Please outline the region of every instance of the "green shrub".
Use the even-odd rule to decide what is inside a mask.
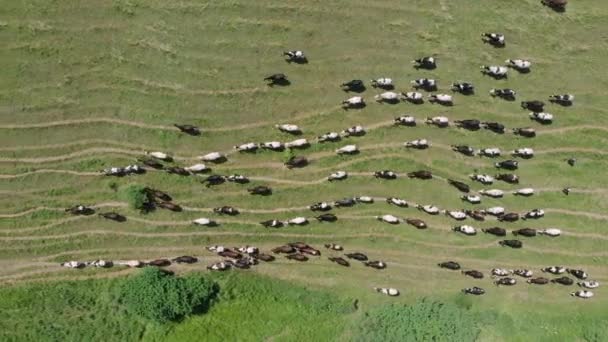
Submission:
[[[367,313],[357,326],[354,340],[359,341],[457,341],[461,342],[472,341],[476,339],[480,331],[475,322],[475,317],[470,311],[462,309],[455,305],[424,299],[412,305],[400,305],[396,304],[379,307]]]
[[[182,278],[171,275],[153,267],[147,267],[141,273],[126,280],[121,289],[120,300],[128,309],[145,318],[161,323],[178,320],[192,313],[205,312],[218,289],[217,285],[213,282],[200,275],[194,274]]]
[[[140,210],[144,211],[150,205],[148,197],[145,192],[145,187],[137,184],[131,184],[124,187],[121,191],[121,198],[128,202],[129,206],[133,209]]]

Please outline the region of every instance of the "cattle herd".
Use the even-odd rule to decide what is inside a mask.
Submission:
[[[401,208],[414,208],[429,215],[445,215],[457,221],[467,220],[482,221],[493,219],[505,223],[543,218],[545,214],[544,210],[536,208],[522,213],[510,212],[499,206],[473,210],[459,209],[442,209],[432,204],[419,204],[397,197],[381,198],[361,195],[352,197],[314,203],[307,208],[316,213],[313,217],[273,218],[258,223],[269,228],[307,225],[312,220],[330,223],[338,221],[338,216],[329,212],[333,209],[370,204],[380,201]],[[300,137],[291,141],[247,142],[235,145],[231,152],[212,152],[200,157],[202,163],[186,166],[168,166],[174,159],[165,152],[147,152],[138,160],[142,165],[135,164],[124,167],[112,167],[102,171],[103,175],[119,177],[155,171],[162,171],[182,176],[197,175],[206,187],[218,186],[226,182],[245,184],[250,183],[250,178],[239,174],[225,175],[214,174],[206,175],[212,168],[205,163],[224,163],[230,153],[254,153],[259,149],[274,151],[307,149],[313,142]],[[477,90],[471,82],[458,80],[448,87],[453,94],[438,92],[439,82],[435,79],[421,78],[410,81],[412,91],[394,92],[396,85],[391,77],[378,77],[370,81],[370,87],[384,91],[373,97],[375,102],[394,104],[403,101],[417,105],[427,102],[450,106],[455,104],[455,96],[474,96]],[[261,262],[271,262],[281,253],[286,259],[301,262],[321,257],[321,251],[303,242],[293,242],[272,249],[270,253],[264,253],[252,246],[229,248],[222,246],[210,246],[206,249],[225,259],[210,264],[206,269],[223,272],[231,268],[247,269]],[[542,268],[541,272],[560,276],[553,279],[534,275],[533,270],[523,269],[510,270],[498,268],[490,270],[495,286],[514,286],[520,277],[530,284],[541,285],[552,283],[568,286],[575,283],[566,273],[578,279],[581,290],[571,292],[572,297],[589,298],[594,295],[590,290],[599,287],[598,281],[589,280],[586,271],[555,266]],[[502,238],[497,245],[518,249],[524,246],[519,237],[531,238],[539,235],[554,237],[563,235],[559,228],[534,229],[524,228],[511,230],[513,238],[507,238],[507,229],[500,227],[479,229],[467,224],[459,224],[450,230],[468,236],[475,236],[479,231]],[[483,129],[499,134],[512,133],[527,139],[537,136],[534,127],[518,127],[508,131],[503,124],[475,119],[455,120],[452,125],[447,116],[426,117],[425,124],[443,128],[451,126],[472,131]],[[444,179],[426,170],[416,170],[405,173],[408,178],[423,180],[437,179],[462,192],[461,199],[472,204],[480,204],[483,197],[501,198],[507,194],[501,189],[482,189],[474,192],[466,182],[453,179]],[[181,256],[171,259],[158,259],[145,262],[136,260],[116,261],[97,260],[90,262],[69,261],[61,264],[69,268],[125,266],[132,267],[152,266],[163,267],[176,263],[194,264],[200,259],[192,256]],[[474,173],[467,176],[470,180],[488,186],[499,180],[511,184],[520,184],[519,176],[513,172],[519,168],[520,160],[508,159],[492,163],[497,169],[507,171],[494,175]],[[481,73],[497,79],[506,78],[511,69],[523,74],[531,72],[532,62],[522,59],[507,59],[503,65],[485,65],[481,67]],[[341,84],[342,91],[359,93],[341,102],[345,110],[360,109],[368,105],[361,93],[366,91],[365,82],[358,78]],[[350,267],[353,259],[368,267],[379,270],[387,267],[387,263],[379,260],[369,260],[366,254],[357,251],[328,257],[329,261],[343,267]],[[160,208],[178,212],[185,210],[174,202],[170,195],[157,189],[145,188],[148,206],[145,210]],[[546,102],[536,99],[521,102],[521,108],[531,111],[528,118],[544,125],[553,123],[554,115],[545,111]],[[327,132],[317,136],[316,143],[323,144],[340,142],[343,137],[361,137],[367,132],[363,126],[355,125],[338,132]],[[467,145],[452,145],[447,148],[465,156],[500,157],[504,152],[496,147],[475,148]],[[390,224],[406,223],[417,229],[425,229],[429,226],[422,219],[385,214],[374,217],[378,220]],[[448,261],[437,264],[443,269],[461,271],[464,276],[479,280],[484,279],[484,272],[472,269],[462,270],[459,262]],[[427,56],[413,60],[414,68],[431,70],[439,67],[436,56]],[[507,43],[505,35],[498,33],[483,33],[482,42],[502,48]],[[570,107],[575,99],[573,94],[554,94],[547,97],[549,103]],[[287,86],[291,83],[285,73],[276,73],[264,78],[269,86]],[[515,89],[490,89],[489,95],[514,102],[518,94]],[[301,64],[310,62],[302,50],[285,51],[286,62]],[[379,170],[369,173],[370,176],[385,182],[399,178],[399,173],[393,170]],[[298,136],[304,132],[299,126],[282,122],[274,127],[287,135]],[[310,163],[306,157],[295,155],[285,162],[287,169],[305,167]],[[511,158],[530,159],[536,153],[529,146],[510,151]],[[409,114],[395,118],[392,124],[398,126],[416,127],[417,119]],[[269,186],[260,185],[247,188],[249,195],[270,196],[274,192]],[[405,148],[426,149],[432,146],[428,140],[422,138],[402,143]],[[82,205],[77,205],[65,210],[73,215],[90,215],[95,213],[95,209]],[[239,209],[231,206],[223,206],[212,209],[214,214],[232,216],[240,215]],[[194,136],[202,134],[201,128],[187,124],[174,124],[179,131]],[[360,153],[358,145],[350,144],[335,149],[337,155],[354,155]],[[328,182],[343,181],[349,177],[348,171],[338,170],[326,177]],[[115,212],[101,212],[99,217],[123,223],[128,217]],[[193,220],[191,224],[212,227],[221,223],[214,219],[202,217]],[[565,9],[566,0],[544,0],[543,4],[559,10]],[[375,291],[390,296],[400,295],[399,289],[388,287],[374,287]],[[514,196],[528,197],[536,194],[533,188],[526,187],[512,192]],[[481,295],[487,293],[485,289],[475,286],[461,290],[464,294]],[[343,247],[335,243],[326,243],[325,247],[333,254],[344,251]],[[573,167],[576,160],[572,158],[566,161]],[[567,188],[562,191],[567,195],[571,189]],[[421,91],[430,92],[426,97]]]

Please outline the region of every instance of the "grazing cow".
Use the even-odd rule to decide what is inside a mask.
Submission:
[[[460,153],[467,156],[473,156],[475,152],[473,148],[467,145],[451,145],[452,150]]]
[[[278,220],[266,220],[268,221],[264,221],[260,222],[261,225],[267,228],[279,228],[283,227],[284,223]]]
[[[391,91],[388,91],[374,96],[374,99],[378,102],[384,102],[394,104],[399,102],[399,94]]]
[[[376,269],[385,269],[387,264],[382,261],[375,260],[373,261],[369,261],[362,263],[366,266],[369,267]]]
[[[481,123],[479,120],[475,119],[467,119],[463,120],[456,120],[454,121],[457,127],[475,131],[480,129],[480,125]]]
[[[496,47],[504,47],[506,44],[505,37],[503,34],[497,33],[483,33],[482,35],[482,39],[484,43],[487,43],[492,45]]]
[[[185,124],[174,124],[174,126],[180,130],[182,132],[190,135],[197,136],[201,134],[201,132],[199,128],[193,125]]]
[[[537,277],[536,278],[528,279],[526,283],[539,285],[544,285],[549,283],[549,279],[547,278],[541,277]]]
[[[171,261],[167,259],[157,259],[146,263],[149,266],[161,267],[165,267],[171,265]]]
[[[393,197],[390,197],[386,199],[387,203],[400,207],[407,208],[408,206],[408,205],[407,201],[402,199]]]
[[[551,124],[553,121],[553,115],[549,113],[543,112],[535,113],[537,112],[531,112],[529,115],[530,119],[538,122],[542,124]]]
[[[584,281],[582,282],[578,282],[577,285],[581,287],[592,289],[598,288],[600,284],[599,282],[595,281]]]
[[[518,161],[512,160],[506,160],[504,161],[503,161],[495,163],[495,167],[509,170],[514,170],[518,169]]]
[[[460,191],[464,193],[469,193],[470,191],[470,186],[462,182],[450,179],[447,179],[448,183],[453,186]]]
[[[523,269],[517,269],[512,271],[513,274],[516,275],[526,278],[530,278],[533,276],[533,272],[531,270]]]
[[[302,130],[299,127],[299,126],[292,124],[277,124],[276,123],[275,128],[279,129],[279,131],[286,133],[297,135],[302,134]]]
[[[454,91],[458,92],[464,95],[469,95],[474,93],[474,86],[472,83],[466,82],[456,82],[452,84],[451,90]]]
[[[112,176],[121,177],[126,175],[125,169],[118,167],[110,167],[112,168],[108,168],[101,171],[100,172],[107,176]]]
[[[365,86],[362,80],[356,79],[350,81],[342,83],[341,86],[342,90],[346,91],[361,92],[365,90]]]
[[[226,158],[222,153],[218,152],[213,152],[199,157],[201,160],[216,163],[221,163],[227,160],[226,159]]]
[[[512,184],[518,184],[519,182],[519,177],[515,174],[499,174],[494,177],[498,180],[504,181],[504,182]]]
[[[543,112],[545,103],[541,101],[537,100],[533,100],[531,101],[522,101],[521,103],[521,107],[526,110],[529,110],[533,112]]]
[[[558,12],[561,12],[565,11],[568,0],[541,0],[541,3],[545,6],[549,7],[554,10]]]
[[[495,268],[491,270],[491,273],[493,277],[502,277],[506,276],[510,274],[510,271],[506,269],[496,268]]]
[[[304,255],[299,253],[294,253],[296,254],[289,254],[284,257],[290,260],[294,260],[296,261],[303,262],[308,261],[309,258],[308,257]]]
[[[283,52],[283,55],[286,56],[286,61],[290,63],[292,62],[301,63],[307,63],[308,61],[303,51],[299,50],[289,50],[291,51],[287,51]]]
[[[375,287],[373,288],[376,292],[381,293],[390,296],[399,296],[400,293],[399,290],[398,290],[394,288],[379,288]]]
[[[146,186],[143,190],[144,192],[151,201],[160,200],[168,202],[172,201],[172,197],[166,193],[162,191],[155,189],[147,187]]]
[[[463,195],[462,197],[461,195],[461,200],[468,202],[472,204],[477,204],[481,203],[481,197],[477,195]]]
[[[318,137],[317,139],[319,143],[328,142],[335,142],[341,140],[339,133],[335,132],[328,132]]]
[[[328,181],[343,180],[347,178],[348,176],[347,172],[345,171],[338,171],[333,173],[328,176]]]
[[[449,126],[449,120],[447,117],[443,116],[437,116],[433,117],[427,117],[425,121],[426,124],[429,124],[434,125],[440,128],[444,128]]]
[[[416,92],[402,92],[401,94],[404,98],[404,100],[414,104],[421,104],[424,102],[423,95],[422,93]]]
[[[248,192],[253,195],[258,195],[267,196],[272,194],[272,190],[270,187],[264,186],[258,186],[251,188],[247,189]]]
[[[238,252],[243,253],[245,253],[251,255],[255,255],[259,253],[259,249],[257,247],[253,246],[243,246],[241,247],[235,248]]]
[[[227,181],[236,183],[241,184],[246,184],[250,182],[250,180],[245,176],[238,174],[233,174],[226,177],[226,179]]]
[[[537,219],[543,217],[544,217],[544,210],[540,209],[534,209],[530,211],[525,213],[522,217],[523,220],[530,219]]]
[[[496,122],[482,122],[482,127],[491,131],[498,134],[504,134],[505,130],[505,126],[503,124]]]
[[[173,166],[165,169],[166,172],[170,174],[174,174],[182,176],[186,176],[190,175],[190,172],[184,168],[175,166]]]
[[[467,214],[463,211],[452,211],[444,210],[445,215],[449,216],[454,219],[460,221],[465,220],[467,216]]]
[[[475,270],[469,270],[467,271],[461,271],[461,273],[467,276],[469,276],[476,279],[482,279],[484,278],[484,274],[482,272]]]
[[[138,158],[137,160],[141,162],[145,165],[155,169],[163,169],[164,167],[164,165],[156,160],[151,158]]]
[[[293,247],[288,245],[284,245],[282,246],[276,247],[271,250],[274,254],[289,254],[297,252],[295,251],[297,250]]]
[[[217,252],[218,255],[224,257],[234,259],[238,259],[242,258],[242,254],[241,254],[237,252],[229,249],[225,249],[220,252]]]
[[[580,290],[573,292],[569,295],[576,297],[584,299],[588,299],[593,297],[594,295],[592,291],[584,290]]]
[[[488,228],[482,229],[482,232],[490,234],[497,236],[506,236],[507,231],[503,228],[497,227],[490,227],[492,228]]]
[[[514,101],[515,99],[516,93],[517,92],[512,89],[507,88],[503,89],[491,89],[490,91],[490,95],[494,97],[499,97],[509,101]]]
[[[376,216],[376,218],[377,220],[385,222],[391,224],[397,224],[401,222],[401,220],[393,215],[387,214],[388,215]]]
[[[103,213],[99,213],[98,215],[101,217],[118,222],[122,222],[126,221],[126,217],[117,213],[113,212],[107,212]]]
[[[406,148],[425,149],[429,147],[430,145],[426,139],[418,139],[404,143],[404,145]]]
[[[497,157],[501,155],[501,150],[498,148],[493,148],[484,148],[479,150],[478,153],[479,156],[483,156],[493,158]]]
[[[523,196],[528,197],[533,195],[535,191],[534,190],[533,188],[523,188],[513,192],[513,194],[519,196]]]
[[[503,215],[505,213],[505,209],[504,208],[499,206],[494,206],[496,207],[491,207],[484,210],[483,211],[484,213],[495,216],[499,217]]]
[[[517,213],[504,213],[502,214],[497,216],[498,221],[503,222],[515,222],[519,220],[519,214]]]
[[[208,271],[209,270],[216,271],[225,271],[231,268],[231,263],[225,262],[218,262],[207,266]]]
[[[406,116],[402,116],[394,118],[394,125],[398,125],[407,126],[411,127],[416,126],[416,120],[413,116],[407,115]]]
[[[217,223],[214,221],[207,218],[199,218],[192,221],[194,225],[209,226],[217,226]]]
[[[387,78],[383,77],[373,80],[371,80],[371,86],[375,88],[392,89],[394,88],[393,81],[391,78]]]
[[[266,142],[260,143],[260,147],[262,147],[262,148],[274,151],[282,151],[284,150],[284,146],[283,143],[276,141],[268,141],[270,142]]]
[[[413,226],[418,229],[425,229],[428,227],[426,223],[423,221],[419,219],[408,218],[404,221],[409,224]]]
[[[577,160],[575,159],[577,158],[568,158],[566,161],[571,167],[575,165]]]
[[[332,209],[332,207],[329,203],[325,202],[319,202],[309,206],[309,208],[310,210],[315,211],[328,211]]]
[[[519,59],[509,59],[505,61],[505,62],[507,66],[512,68],[520,72],[525,73],[529,72],[532,64],[529,60]]]
[[[473,288],[468,288],[462,289],[462,292],[466,294],[478,295],[482,295],[485,294],[485,290],[483,288],[477,287],[471,287]]]
[[[513,278],[508,277],[505,277],[503,278],[498,279],[493,283],[498,286],[504,285],[507,286],[512,286],[517,284],[517,280]]]
[[[207,246],[206,249],[212,252],[218,253],[223,251],[227,249],[224,246],[220,245],[214,245],[212,246]]]
[[[333,222],[337,221],[338,217],[333,214],[329,213],[326,213],[315,217],[318,221],[323,222]]]
[[[538,232],[539,235],[546,235],[550,237],[557,237],[561,235],[561,230],[556,228],[547,228],[549,229],[544,229]]]
[[[360,197],[355,197],[354,200],[358,203],[365,203],[369,204],[374,203],[374,199],[372,197],[368,196],[358,196]]]
[[[127,175],[134,174],[142,174],[146,172],[146,170],[142,167],[136,164],[131,164],[133,165],[128,165],[123,169],[124,171]]]
[[[306,225],[310,222],[304,217],[297,217],[287,221],[287,224],[290,225],[298,225],[300,226],[305,225]]]
[[[300,156],[293,156],[286,162],[284,164],[288,169],[299,168],[304,167],[308,165],[308,160],[306,157]]]
[[[352,198],[343,198],[345,199],[338,200],[334,202],[334,205],[337,207],[351,207],[355,205],[356,203],[354,199]]]
[[[328,261],[329,260],[338,264],[345,267],[349,267],[350,265],[350,263],[341,257],[328,257]]]
[[[342,108],[346,109],[355,108],[361,108],[365,107],[365,102],[361,96],[354,96],[352,97],[347,99],[343,101],[342,102]]]
[[[513,131],[513,134],[518,135],[524,137],[531,138],[536,136],[536,134],[535,129],[528,127],[524,128],[515,128],[511,131]]]
[[[191,256],[180,256],[173,259],[172,258],[172,262],[181,263],[192,264],[198,262],[198,258]]]
[[[465,235],[473,236],[477,234],[477,232],[475,228],[471,226],[466,225],[462,225],[460,226],[456,226],[452,228],[453,231],[462,233]]]
[[[383,171],[378,171],[374,172],[374,177],[377,178],[392,180],[397,178],[397,174],[395,172],[388,170],[381,170]]]
[[[430,56],[426,56],[418,59],[413,60],[412,63],[414,64],[414,68],[418,69],[420,68],[427,69],[431,70],[436,68],[436,61],[435,57]]]
[[[549,266],[551,267],[546,267],[541,269],[542,272],[550,273],[553,274],[558,275],[566,272],[566,268],[561,266]]]
[[[562,95],[552,95],[548,98],[550,102],[559,104],[563,106],[568,106],[572,105],[574,100],[575,96],[571,94],[564,94]]]
[[[358,126],[353,126],[346,129],[340,133],[346,137],[353,136],[362,136],[366,134],[366,133],[365,129],[361,126],[357,125]]]
[[[302,253],[311,255],[316,256],[320,256],[321,254],[322,253],[318,250],[311,247],[307,247],[305,248],[299,248],[299,251]]]
[[[195,164],[191,166],[183,168],[186,170],[194,174],[195,173],[200,173],[208,171],[209,169],[205,164],[199,163],[200,164]]]
[[[95,260],[91,262],[87,264],[89,264],[92,266],[102,268],[109,268],[114,266],[114,264],[112,261],[106,260]]]
[[[352,259],[364,262],[364,261],[368,261],[368,257],[364,254],[359,252],[356,252],[352,253],[347,253],[344,255],[350,259]]]
[[[504,194],[504,191],[498,189],[494,189],[486,190],[484,189],[479,191],[480,194],[483,195],[493,198],[502,198]]]
[[[61,262],[60,266],[68,268],[78,269],[83,268],[87,265],[86,264],[82,262],[76,261],[70,261],[62,263]]]
[[[419,171],[415,171],[407,173],[407,176],[410,178],[414,178],[426,180],[431,179],[433,177],[431,172],[426,170],[417,170]]]
[[[310,146],[310,144],[307,139],[301,138],[303,139],[297,139],[293,141],[289,142],[287,142],[283,145],[287,148],[290,148],[294,149],[299,148],[305,148]]]
[[[482,210],[465,210],[465,214],[477,221],[485,221],[485,212]]]
[[[339,155],[343,155],[343,154],[347,155],[351,155],[358,154],[359,152],[358,146],[354,144],[350,144],[342,147],[336,150],[336,153]]]
[[[508,78],[508,68],[503,66],[487,66],[483,65],[485,66],[481,66],[481,72],[485,75],[487,75],[496,79]]]
[[[433,205],[417,205],[416,208],[427,213],[428,214],[432,215],[436,215],[440,213],[440,209],[437,207]]]
[[[470,177],[470,179],[481,183],[485,185],[489,185],[493,184],[494,180],[495,179],[491,176],[486,174],[472,174],[468,176]]]
[[[328,249],[334,250],[337,251],[342,251],[343,249],[344,248],[340,245],[332,243],[328,244],[323,245]]]
[[[170,162],[174,159],[172,157],[165,153],[156,151],[152,152],[145,151],[144,154],[156,159],[164,161]]]
[[[520,157],[525,159],[529,159],[533,157],[534,155],[534,150],[531,148],[519,148],[512,151],[512,155],[516,157]]]
[[[289,85],[290,83],[288,80],[286,75],[282,73],[276,73],[278,74],[273,74],[264,78],[265,82],[266,80],[268,86],[281,85]]]
[[[211,175],[200,181],[202,184],[206,184],[206,187],[209,187],[222,184],[226,181],[226,177],[225,177],[221,175]]]
[[[432,79],[424,78],[413,80],[409,83],[411,83],[413,88],[416,89],[421,89],[419,88],[429,91],[433,91],[437,89],[437,84],[436,80]]]
[[[513,248],[518,249],[523,247],[523,243],[521,241],[517,240],[503,240],[499,242],[499,246],[500,245],[504,247],[505,246]]]
[[[588,278],[588,274],[582,270],[578,269],[566,269],[566,272],[569,273],[577,278],[581,280],[584,280]]]
[[[83,205],[77,205],[70,208],[65,209],[65,212],[68,212],[73,215],[82,215],[86,216],[91,215],[94,213],[94,209],[87,207]]]
[[[429,102],[433,104],[436,103],[446,106],[452,106],[453,104],[453,99],[451,95],[445,94],[433,94],[428,96],[429,100]]]
[[[258,143],[250,142],[248,143],[243,144],[235,146],[234,145],[234,149],[240,152],[255,152],[259,147]]]
[[[521,229],[512,231],[512,234],[516,236],[521,235],[527,237],[533,237],[537,235],[537,233],[535,229],[529,228],[523,228]]]
[[[461,265],[460,267],[459,263],[452,261],[446,261],[448,262],[443,262],[438,264],[439,267],[441,268],[445,268],[451,270],[459,270],[461,269]]]
[[[564,276],[562,277],[556,278],[551,280],[552,283],[555,283],[567,286],[573,285],[574,283],[574,281],[570,278],[566,276]]]

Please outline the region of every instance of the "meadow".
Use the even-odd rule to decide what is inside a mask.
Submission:
[[[533,288],[522,282],[511,288],[495,288],[488,279],[476,280],[437,268],[436,263],[453,259],[467,268],[487,272],[494,267],[539,269],[553,264],[585,269],[595,281],[608,282],[607,185],[603,172],[608,166],[608,128],[605,61],[607,48],[608,3],[586,0],[572,2],[566,13],[555,13],[533,0],[471,2],[441,0],[396,2],[386,1],[173,1],[122,0],[86,2],[8,1],[0,11],[0,38],[4,47],[0,63],[0,187],[0,305],[10,308],[5,327],[24,327],[22,318],[33,314],[45,328],[53,317],[87,316],[87,324],[103,324],[110,331],[125,331],[117,340],[199,337],[213,339],[241,332],[217,323],[271,300],[265,294],[245,300],[236,295],[204,316],[190,318],[167,330],[155,331],[125,313],[112,317],[111,286],[133,271],[119,268],[70,270],[58,267],[67,260],[150,259],[188,254],[200,257],[203,264],[169,267],[178,272],[202,271],[206,264],[220,260],[204,248],[208,245],[255,245],[265,250],[297,239],[318,247],[331,241],[389,263],[387,270],[375,271],[357,264],[345,269],[325,259],[340,252],[323,252],[323,256],[301,264],[281,258],[248,271],[256,276],[229,275],[228,289],[255,281],[257,276],[284,281],[270,292],[312,291],[324,301],[358,299],[363,311],[389,303],[412,303],[424,296],[457,303],[464,301],[477,313],[492,313],[496,319],[481,327],[480,340],[601,340],[605,333],[595,322],[608,316],[602,287],[590,301],[577,300],[568,294],[575,289],[553,285]],[[559,238],[527,238],[521,251],[498,247],[498,238],[481,234],[471,238],[451,231],[456,222],[444,216],[430,216],[413,208],[397,208],[381,202],[334,210],[339,222],[269,230],[258,224],[261,220],[312,216],[306,205],[360,195],[395,197],[448,209],[503,206],[514,213],[543,208],[547,215],[541,219],[499,224],[511,229],[559,227],[565,234]],[[319,340],[349,339],[347,322],[361,313],[341,308],[313,313],[316,303],[291,308],[295,297],[257,317],[240,316],[244,334],[255,334],[263,317],[267,326],[250,340],[269,338],[289,326],[278,340],[305,336]],[[409,80],[424,77],[437,78],[442,93],[455,81],[471,81],[477,87],[475,96],[455,95],[455,106],[374,103],[371,86],[363,94],[369,105],[361,110],[342,111],[339,103],[350,96],[338,87],[345,80],[393,77],[398,91],[410,90]],[[173,155],[177,166],[196,164],[196,157],[214,151],[230,152],[226,163],[211,166],[216,174],[240,173],[254,179],[250,185],[227,184],[206,189],[195,176],[182,177],[161,172],[118,178],[100,176],[99,169],[131,164],[146,151],[165,151]],[[303,128],[305,139],[359,124],[369,129],[366,135],[295,151],[311,160],[306,168],[287,170],[283,165],[284,153],[235,154],[232,147],[241,143],[296,139],[273,128],[277,123],[294,123]],[[531,146],[537,153],[533,159],[520,161],[521,184],[484,186],[467,179],[472,172],[495,174],[494,159],[462,156],[448,149],[453,144],[512,149]],[[128,207],[120,191],[132,183],[167,190],[186,211],[179,213],[157,210],[145,215]],[[507,128],[534,126],[539,134],[532,139],[506,134],[422,125],[423,118],[442,114],[453,120],[473,118],[504,123]],[[532,197],[484,198],[481,206],[462,203],[459,192],[441,179],[463,180],[475,189],[498,188],[508,191],[531,186],[539,191]],[[577,95],[573,107],[545,106],[556,118],[553,124],[544,126],[530,121],[519,100],[547,99],[548,95],[567,92]],[[510,71],[508,80],[495,80],[480,74],[480,64],[502,64],[508,58],[528,58],[534,63],[529,75]],[[70,324],[58,325],[56,334],[46,329],[7,339],[100,339],[102,330],[67,334]],[[126,214],[128,222],[118,223],[96,217],[73,217],[62,210],[80,203]],[[417,230],[407,225],[392,226],[376,221],[374,215],[389,214],[426,220],[429,230]],[[499,50],[481,42],[481,32],[504,32],[508,46]],[[293,49],[304,49],[311,63],[301,65],[285,63],[280,53]],[[44,312],[34,312],[31,304],[17,305],[16,297],[33,304],[30,292],[49,293]],[[436,54],[439,68],[429,71],[413,69],[411,59]],[[267,87],[262,78],[276,72],[286,73],[292,84],[287,87]],[[487,95],[491,88],[515,88],[519,99],[512,103]],[[428,151],[407,150],[399,145],[420,137],[432,141]],[[392,118],[409,113],[419,119],[417,127],[393,127]],[[195,138],[176,131],[174,123],[189,123],[201,127],[203,134]],[[211,208],[230,204],[243,212],[235,218],[213,215]],[[407,179],[405,172],[428,169],[441,178],[427,181]],[[375,286],[392,286],[402,290],[399,298],[385,298],[370,290]],[[272,186],[272,197],[247,196],[245,188],[255,185]],[[390,168],[402,176],[392,182],[373,179],[371,172]],[[362,149],[357,156],[336,156],[333,150],[352,142]],[[478,285],[487,289],[486,296],[463,299],[460,289]],[[60,291],[76,291],[84,301],[72,310],[63,310],[70,301]],[[193,227],[191,220],[203,216],[218,220],[219,227]],[[342,182],[327,182],[323,179],[338,169],[354,174]],[[499,225],[495,220],[468,222],[479,229]],[[564,160],[576,156],[578,163],[572,168]],[[560,191],[566,186],[573,189],[567,197]],[[271,313],[285,310],[285,319]],[[241,292],[254,296],[245,286]]]

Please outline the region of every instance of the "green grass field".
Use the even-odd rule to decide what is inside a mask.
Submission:
[[[86,2],[8,1],[0,11],[0,65],[4,72],[0,80],[0,194],[0,282],[16,293],[32,286],[43,291],[72,286],[62,281],[87,280],[77,284],[103,289],[117,277],[133,272],[122,268],[69,270],[58,267],[66,260],[149,259],[189,254],[200,256],[204,263],[170,268],[180,272],[196,271],[219,259],[204,248],[209,244],[254,245],[266,250],[296,239],[318,246],[332,241],[389,263],[381,272],[355,265],[347,270],[327,261],[327,254],[302,264],[282,259],[257,266],[250,272],[293,283],[338,298],[358,298],[365,309],[388,302],[411,303],[422,297],[459,300],[462,287],[486,287],[487,295],[470,299],[474,310],[495,312],[498,319],[481,330],[480,340],[592,340],[595,319],[608,317],[603,287],[591,301],[577,300],[568,295],[575,288],[552,285],[532,287],[522,282],[513,288],[495,288],[490,279],[476,280],[436,268],[438,262],[455,259],[467,269],[528,268],[540,274],[539,267],[557,265],[585,269],[595,281],[608,282],[607,185],[603,172],[608,166],[608,128],[605,61],[608,3],[586,0],[572,1],[566,13],[558,14],[532,0],[471,2],[467,1],[267,1],[175,2],[124,0]],[[509,229],[559,227],[565,234],[558,238],[525,238],[523,250],[500,248],[496,237],[481,235],[469,237],[449,231],[457,222],[443,216],[433,217],[412,208],[397,208],[381,202],[334,210],[339,222],[269,230],[257,224],[260,220],[313,216],[306,205],[360,195],[403,198],[414,203],[434,204],[443,209],[482,208],[499,205],[517,213],[540,207],[546,211],[544,219],[510,223],[464,221],[480,229],[500,225]],[[120,178],[102,177],[96,172],[106,167],[130,165],[147,150],[172,153],[177,167],[195,164],[196,157],[214,151],[231,152],[226,163],[212,166],[214,174],[240,173],[257,179],[251,185],[270,185],[275,192],[269,198],[246,195],[248,185],[228,184],[206,189],[195,176],[184,177],[158,172]],[[338,85],[352,79],[368,80],[383,76],[394,78],[398,92],[409,90],[409,80],[424,77],[437,78],[440,92],[448,92],[452,81],[472,81],[476,87],[475,96],[454,95],[455,106],[374,103],[372,96],[379,92],[368,86],[363,95],[369,105],[361,110],[343,111],[338,104],[349,96]],[[289,170],[282,165],[284,153],[263,151],[253,154],[231,153],[234,144],[296,139],[273,128],[276,123],[297,123],[310,141],[320,134],[358,125],[369,128],[366,135],[295,152],[312,161],[306,168]],[[487,187],[467,179],[472,172],[495,174],[494,159],[462,156],[448,150],[451,143],[510,150],[531,146],[537,153],[532,160],[521,160],[519,187],[499,182]],[[428,116],[445,115],[452,120],[472,118],[503,123],[508,128],[532,126],[537,129],[538,137],[530,139],[485,131],[471,132],[453,127],[441,129],[419,123],[416,128],[391,126],[393,117],[410,113],[420,122]],[[474,189],[497,188],[509,191],[530,186],[540,191],[532,197],[485,198],[477,207],[460,201],[460,193],[442,180],[408,180],[404,173],[426,168],[436,175],[468,182]],[[128,208],[120,191],[132,183],[165,190],[187,209],[179,214],[161,210],[144,215]],[[141,335],[142,327],[129,327],[129,335],[115,335],[116,339],[205,337],[234,336],[229,326],[201,332],[197,327],[217,318],[210,316],[195,317],[158,335]],[[557,119],[547,127],[530,121],[518,101],[548,98],[551,94],[569,92],[577,95],[573,107],[545,106]],[[533,62],[532,72],[524,75],[511,70],[506,81],[481,76],[479,65],[498,64],[509,58],[526,58]],[[66,215],[62,209],[80,203],[119,212],[129,217],[125,223]],[[335,326],[321,325],[313,338],[343,339],[347,318],[328,310],[318,322],[336,319]],[[426,220],[428,230],[379,223],[372,216],[389,214]],[[289,327],[281,338],[291,339],[316,322],[276,321],[270,314],[268,322]],[[481,42],[481,32],[499,31],[507,36],[507,46],[499,50]],[[411,59],[436,53],[439,67],[434,71],[414,70]],[[311,63],[302,65],[284,63],[281,52],[292,49],[304,49]],[[289,87],[267,87],[262,78],[277,71],[287,74],[292,83]],[[519,100],[513,103],[488,96],[490,88],[514,88]],[[199,125],[204,133],[198,137],[186,136],[171,127],[175,122]],[[425,151],[405,150],[400,143],[419,138],[428,138],[433,146]],[[396,170],[402,177],[393,181],[379,181],[366,174],[383,169]],[[370,290],[376,285],[400,288],[401,298],[385,298]],[[243,213],[235,217],[218,217],[210,209],[223,205],[238,207]],[[338,156],[332,151],[351,142],[362,150],[357,156]],[[338,169],[356,174],[341,183],[322,180]],[[197,217],[211,217],[221,224],[213,229],[188,224]],[[271,326],[253,340],[274,336],[277,326]],[[216,310],[240,310],[246,305],[235,299],[234,306]],[[90,295],[86,307],[105,305]],[[575,155],[579,163],[569,167],[564,160]],[[256,323],[252,322],[242,334],[254,334]],[[568,197],[560,192],[566,186],[574,188]],[[102,320],[105,308],[89,320]],[[59,300],[47,303],[50,308],[64,304]],[[95,340],[104,335],[78,335]],[[104,325],[113,330],[120,325],[111,322]]]

